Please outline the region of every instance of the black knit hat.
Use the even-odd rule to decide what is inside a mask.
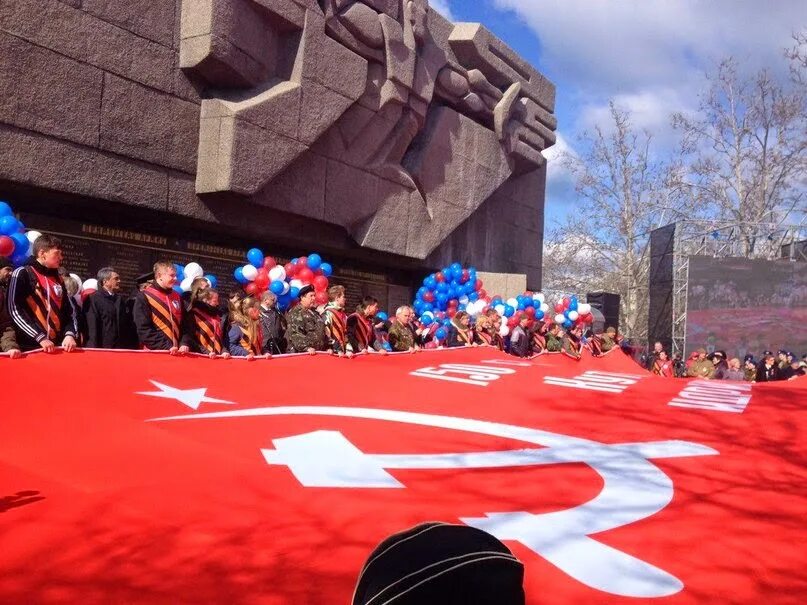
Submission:
[[[425,523],[387,538],[372,552],[359,577],[352,601],[352,605],[523,605],[525,601],[523,589],[523,564],[515,558],[508,548],[492,535],[473,527],[440,523]]]

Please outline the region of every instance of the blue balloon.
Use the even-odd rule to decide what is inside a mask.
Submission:
[[[174,287],[173,285],[173,289],[177,294],[181,295],[183,294],[183,290],[182,289],[179,285],[175,285]]]
[[[432,313],[435,309],[435,305],[432,303],[427,302],[423,304],[423,313],[431,311]]]
[[[327,263],[328,262],[325,262],[321,263],[320,268],[324,276],[329,277],[332,275],[333,270],[331,264]]]
[[[262,267],[264,260],[264,254],[260,249],[256,248],[251,248],[247,253],[246,257],[250,264],[258,268]]]
[[[438,283],[433,275],[429,275],[424,281],[424,286],[430,290],[434,290],[438,285]]]
[[[518,303],[517,308],[520,311],[524,311],[526,308],[526,306],[523,301],[522,301]]]
[[[0,201],[0,217],[9,216],[14,215],[11,207],[8,203],[4,201]]]
[[[448,283],[444,282],[440,282],[439,284],[438,282],[436,289],[438,293],[446,293],[450,291],[451,287]]]
[[[243,275],[243,268],[240,266],[234,270],[234,277],[237,282],[243,285],[250,281]]]
[[[291,264],[297,264],[299,258],[296,257],[290,260]]]
[[[322,263],[322,259],[320,255],[316,253],[313,253],[308,256],[308,267],[313,271],[315,271],[321,267]]]
[[[176,263],[173,263],[178,281],[183,281],[184,277],[184,266]]]
[[[25,264],[28,259],[27,249],[20,252],[15,251],[15,252],[10,259],[13,265],[18,266]]]
[[[9,236],[15,244],[14,254],[19,252],[23,253],[27,255],[30,243],[24,233],[15,233]]]
[[[420,321],[424,326],[428,326],[432,324],[434,320],[431,315],[423,315],[420,317]]]
[[[568,319],[564,321],[562,325],[564,328],[568,329],[572,327],[573,323],[571,320]]]
[[[530,307],[535,307],[535,300],[530,297],[525,297],[525,306],[529,308]]]
[[[477,291],[473,291],[468,294],[469,301],[471,302],[475,302],[479,300],[479,295]]]
[[[18,232],[20,223],[15,217],[10,215],[0,217],[0,234],[10,236]]]
[[[447,331],[443,327],[439,328],[435,331],[434,335],[436,339],[441,340],[445,339],[447,335]]]
[[[467,306],[464,304],[459,304],[457,308],[458,311],[466,311]]]
[[[289,293],[288,293],[291,299],[295,300],[299,297],[299,293],[300,289],[296,287],[290,287]]]
[[[568,309],[563,312],[564,317],[568,320],[569,318],[570,309]]]
[[[575,312],[578,308],[578,300],[576,296],[574,296],[570,298],[569,310],[574,310]]]
[[[510,317],[514,315],[515,311],[515,309],[510,305],[505,305],[504,312],[504,316],[509,318]]]
[[[382,311],[380,311],[375,316],[378,321],[386,321],[388,320],[388,316],[386,312]]]
[[[541,320],[543,319],[545,315],[543,311],[539,309],[538,309],[535,314],[535,316],[537,319]]]
[[[203,277],[209,282],[211,289],[216,289],[218,282],[217,277],[211,274],[208,274]]]
[[[282,293],[285,287],[283,282],[279,280],[273,280],[270,285],[270,289],[274,294],[279,295]]]

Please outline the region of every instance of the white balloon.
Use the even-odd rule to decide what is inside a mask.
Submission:
[[[459,303],[461,304],[468,305],[469,303],[469,299],[467,295],[462,295],[458,300]]]
[[[287,282],[283,282],[283,290],[281,293],[281,295],[286,295],[284,294],[290,293],[289,292],[291,288],[290,284]]]
[[[518,302],[516,298],[515,297],[511,297],[506,301],[508,305],[516,309],[518,308]]]
[[[82,283],[82,290],[97,290],[98,288],[98,284],[97,279],[92,278],[94,279],[88,279]]]
[[[30,230],[25,233],[25,234],[30,244],[34,243],[36,239],[42,235],[42,233],[34,230]]]
[[[578,311],[575,311],[573,310],[569,312],[569,320],[574,321],[579,317],[579,315]]]
[[[246,279],[250,281],[254,281],[258,274],[258,269],[249,263],[242,268],[242,273]],[[186,275],[187,278],[187,272]]]
[[[500,325],[499,333],[502,337],[506,337],[509,333],[510,329],[508,325],[504,323],[502,323],[501,327]]]
[[[428,317],[434,319],[434,314],[430,311],[425,311],[422,316],[424,317]]]
[[[204,273],[203,269],[197,262],[192,262],[187,264],[184,268],[184,277],[185,279],[189,278],[193,279],[198,277],[202,277]],[[249,279],[251,280],[255,278],[254,277]],[[257,269],[256,274],[257,276]]]
[[[579,315],[587,315],[591,310],[591,305],[586,303],[582,303],[578,304],[578,311]]]
[[[286,279],[286,275],[284,267],[279,265],[277,265],[271,269],[270,268],[268,275],[271,281],[283,281]]]
[[[540,307],[541,311],[542,311],[546,314],[549,310],[549,304],[545,302],[543,302]]]
[[[304,285],[302,281],[298,279],[292,279],[290,282],[290,287],[301,289]]]
[[[192,283],[195,278],[186,276],[183,280],[180,285],[181,290],[184,292],[190,292]]]
[[[562,314],[556,314],[554,318],[555,323],[560,324],[564,323],[566,319],[564,315]]]
[[[503,304],[499,304],[494,307],[494,308],[499,315],[503,315],[505,310],[505,306]]]
[[[77,294],[81,293],[83,289],[83,283],[81,279],[77,274],[71,272],[70,276],[78,285],[79,286]]]
[[[539,301],[540,303],[544,303],[545,299],[545,295],[542,292],[534,293],[533,300]]]

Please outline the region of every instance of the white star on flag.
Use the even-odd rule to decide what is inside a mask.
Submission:
[[[153,380],[149,380],[160,391],[138,392],[136,394],[144,395],[169,399],[175,399],[194,410],[198,409],[201,403],[209,403],[234,404],[235,402],[209,397],[206,396],[206,388],[187,389],[183,390],[165,385]]]

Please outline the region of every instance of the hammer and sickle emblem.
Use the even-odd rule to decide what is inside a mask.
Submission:
[[[516,540],[583,584],[600,591],[622,596],[651,598],[673,595],[684,587],[680,580],[664,570],[595,539],[595,535],[645,519],[665,508],[673,498],[673,481],[650,459],[716,455],[718,451],[700,444],[678,440],[609,444],[531,428],[466,418],[394,410],[350,407],[310,406],[277,406],[158,418],[153,421],[213,419],[264,416],[304,415],[371,419],[463,431],[511,439],[544,447],[504,451],[434,454],[368,454],[360,450],[339,432],[324,430],[272,440],[274,449],[261,449],[267,464],[286,466],[303,486],[342,488],[405,488],[388,470],[401,469],[458,469],[517,467],[563,464],[586,464],[602,478],[603,486],[599,494],[589,501],[569,509],[540,514],[522,511],[488,512],[482,517],[460,517],[463,523],[487,531],[501,540]]]

